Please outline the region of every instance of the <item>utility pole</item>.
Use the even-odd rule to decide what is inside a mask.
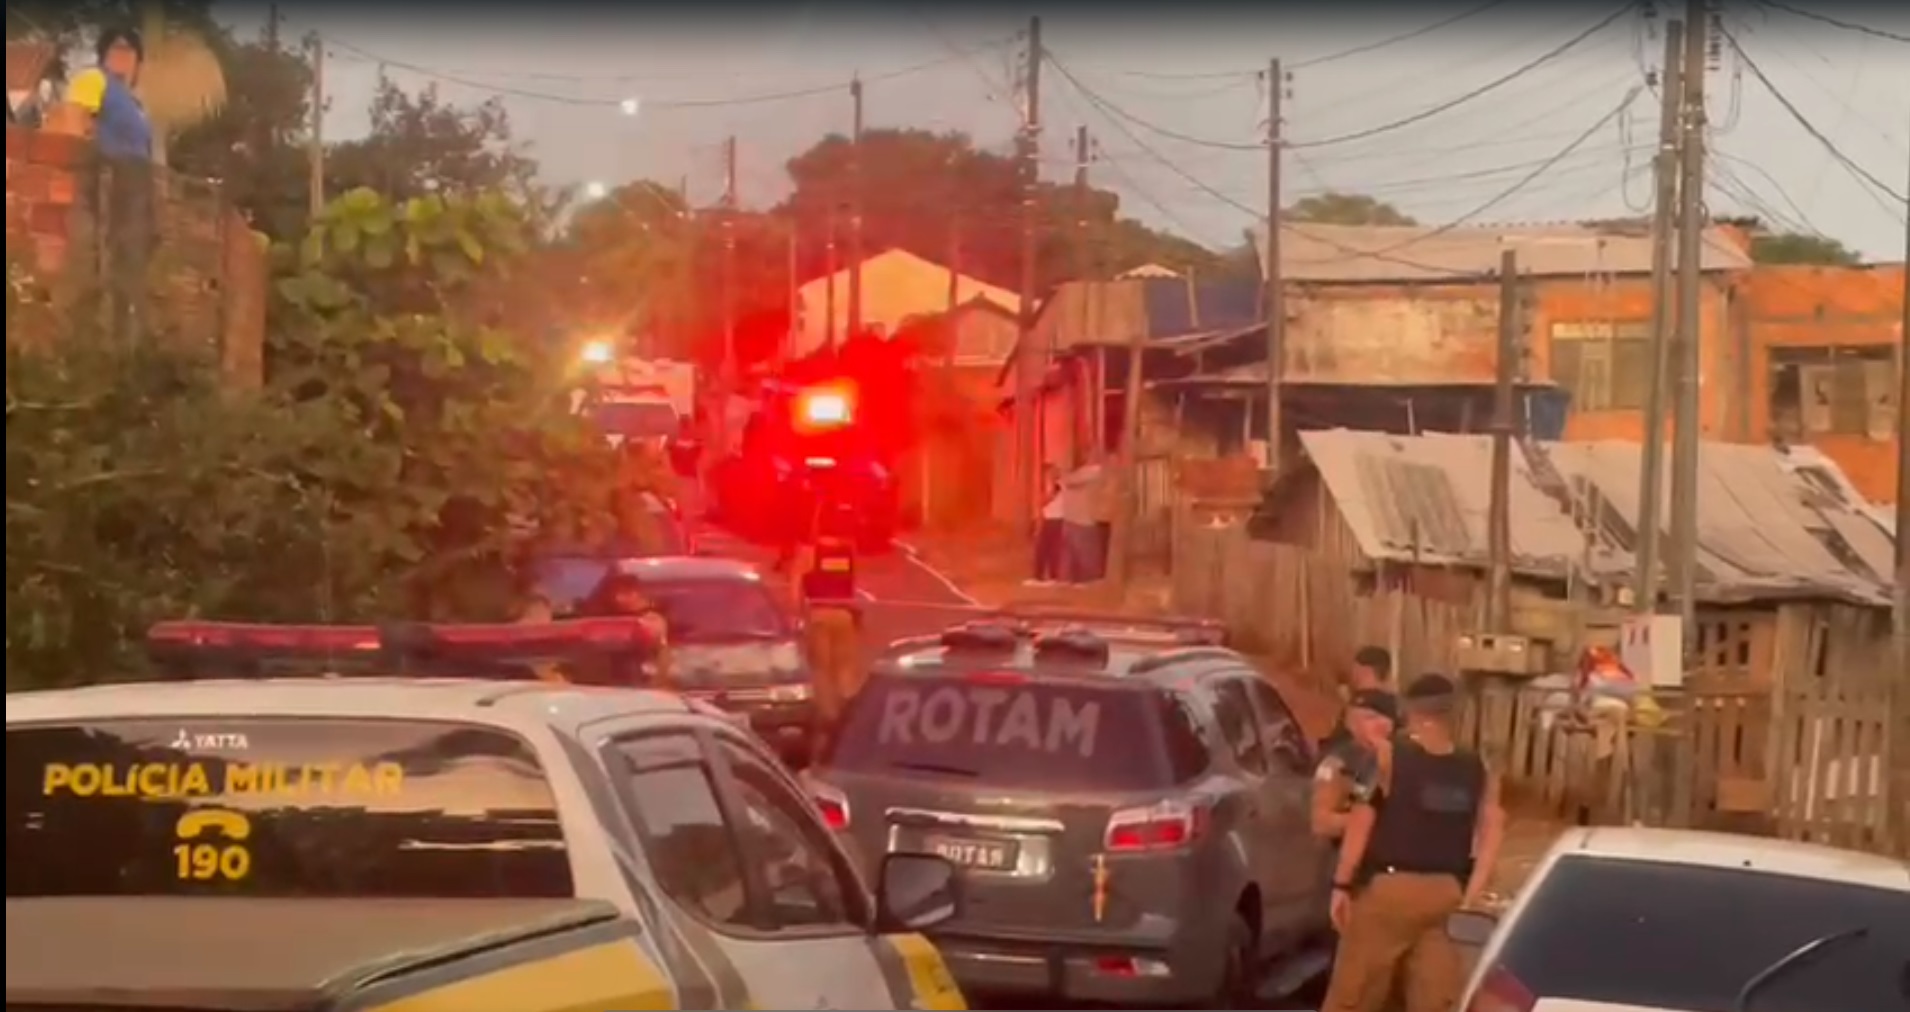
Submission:
[[[1698,482],[1701,447],[1700,377],[1702,333],[1702,259],[1705,229],[1703,195],[1706,113],[1705,82],[1709,9],[1709,0],[1687,0],[1682,78],[1683,104],[1679,206],[1677,393],[1671,490],[1671,540],[1670,573],[1673,593],[1682,621],[1687,651],[1694,642],[1696,609],[1694,600],[1698,551]]]
[[[802,314],[800,282],[800,226],[796,217],[791,216],[788,226],[786,261],[787,291],[787,322],[786,331],[779,345],[779,358],[786,362],[795,356],[796,339]]]
[[[1660,141],[1654,164],[1657,190],[1652,225],[1651,369],[1644,420],[1637,527],[1639,540],[1634,578],[1634,611],[1641,615],[1654,613],[1659,599],[1658,566],[1662,524],[1666,398],[1674,330],[1673,250],[1679,194],[1680,151],[1683,81],[1683,23],[1674,20],[1665,24],[1665,49],[1659,83],[1661,94]]]
[[[1905,458],[1910,452],[1910,220],[1906,220],[1905,259],[1897,359],[1899,378],[1896,402],[1897,414],[1898,467],[1896,513],[1896,537],[1895,624],[1898,671],[1910,671],[1910,459]],[[1910,847],[1910,824],[1902,828],[1906,838],[1900,843]],[[1899,690],[1906,698],[1910,698],[1910,685]],[[1899,799],[1897,803],[1901,809],[1910,799]],[[1910,181],[1905,191],[1910,194]],[[1903,748],[1910,749],[1910,743],[1906,743]]]
[[[1498,336],[1496,352],[1488,533],[1490,559],[1487,630],[1495,633],[1506,631],[1510,622],[1511,575],[1510,570],[1510,487],[1512,442],[1517,424],[1515,381],[1523,319],[1519,287],[1517,253],[1509,248],[1501,255]]]
[[[948,260],[949,274],[946,301],[946,312],[952,313],[960,306],[960,279],[962,275],[964,256],[961,216],[957,213],[950,216]],[[947,350],[949,365],[953,365],[956,350],[952,339]]]
[[[1286,316],[1280,230],[1283,199],[1283,114],[1285,82],[1281,59],[1270,60],[1267,72],[1268,108],[1267,145],[1269,157],[1267,231],[1264,277],[1266,289],[1263,301],[1266,308],[1267,420],[1267,465],[1269,473],[1277,475],[1282,467],[1284,418],[1283,397]]]
[[[1077,280],[1090,280],[1093,258],[1088,242],[1089,174],[1092,157],[1091,140],[1088,127],[1084,124],[1077,127],[1075,142],[1075,173],[1073,183],[1074,225],[1076,257],[1075,272]]]
[[[308,144],[309,175],[309,215],[315,221],[321,216],[326,205],[324,119],[327,98],[325,78],[325,50],[322,37],[313,31],[305,37],[312,63],[313,87]]]
[[[864,185],[862,148],[864,127],[864,94],[863,85],[858,76],[852,80],[850,87],[853,106],[851,161],[851,211],[850,254],[851,262],[848,283],[849,302],[846,332],[852,337],[860,333],[863,325],[863,298],[862,293],[864,249]]]
[[[722,349],[719,388],[722,392],[721,424],[723,431],[723,446],[727,447],[730,436],[728,429],[729,404],[737,389],[736,300],[736,250],[735,221],[738,204],[737,139],[732,133],[726,140],[724,146],[724,186],[721,211],[722,249],[721,283]]]
[[[1032,523],[1039,504],[1034,488],[1041,471],[1036,423],[1036,400],[1043,363],[1034,343],[1039,208],[1036,203],[1039,168],[1041,118],[1040,105],[1040,80],[1044,57],[1041,19],[1037,15],[1029,21],[1023,101],[1023,124],[1019,135],[1020,191],[1022,222],[1015,407],[1016,459],[1015,519],[1024,524]]]
[[[839,221],[836,209],[832,205],[827,213],[825,255],[826,288],[825,297],[825,347],[831,355],[838,349],[837,300],[838,275],[840,271],[838,253]]]

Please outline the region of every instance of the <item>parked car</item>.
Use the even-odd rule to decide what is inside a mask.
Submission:
[[[1910,1008],[1910,866],[1903,861],[1806,844],[1736,835],[1629,828],[1571,830],[1544,858],[1527,889],[1501,919],[1470,911],[1453,918],[1453,935],[1463,943],[1484,945],[1461,1008],[1468,1012],[1821,1012]]]
[[[990,619],[951,629],[936,639],[900,644],[878,665],[850,708],[831,748],[805,776],[820,811],[871,868],[897,852],[946,856],[962,870],[965,904],[962,914],[937,928],[935,940],[964,990],[1019,1000],[1106,1003],[1144,1007],[1254,1007],[1264,980],[1299,980],[1326,967],[1329,852],[1308,830],[1312,748],[1279,693],[1237,652],[1214,646],[1189,646],[1175,636],[1135,636],[1129,619],[1097,627],[1072,620],[1032,628],[1012,619]]]
[[[933,947],[916,932],[959,912],[956,871],[936,857],[900,854],[878,869],[875,890],[765,746],[711,708],[670,693],[538,683],[389,677],[354,668],[348,677],[230,679],[9,694],[6,708],[7,914],[8,1007],[249,1007],[268,991],[302,1007],[641,1008],[966,1008]],[[373,655],[380,647],[363,629],[224,627],[194,631],[209,648]],[[441,629],[461,649],[515,630]]]
[[[709,557],[668,557],[607,560],[566,560],[550,566],[542,590],[562,615],[574,607],[612,570],[634,578],[668,623],[672,685],[682,693],[743,717],[793,766],[807,762],[815,719],[814,681],[802,644],[802,623],[790,604],[774,593],[754,566],[738,560]]]

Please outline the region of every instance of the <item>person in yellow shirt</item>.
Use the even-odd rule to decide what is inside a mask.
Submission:
[[[866,677],[860,650],[861,620],[852,514],[846,504],[819,504],[811,535],[798,547],[790,561],[798,599],[804,614],[808,657],[814,682],[818,726],[814,746],[819,752],[830,739],[848,703],[858,694]]]

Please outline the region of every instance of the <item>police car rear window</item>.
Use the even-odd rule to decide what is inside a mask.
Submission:
[[[551,790],[529,745],[505,731],[447,722],[272,718],[163,721],[133,719],[9,728],[6,735],[6,896],[227,896],[369,898],[566,898],[574,895],[568,858]]]
[[[1172,786],[1181,777],[1162,749],[1163,724],[1171,713],[1171,700],[1150,690],[983,676],[878,676],[857,696],[829,762],[833,767],[861,772],[935,776],[972,780],[992,786],[1063,790],[1152,790]]]

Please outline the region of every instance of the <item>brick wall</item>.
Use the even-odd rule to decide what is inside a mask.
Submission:
[[[152,277],[153,316],[158,330],[213,354],[236,384],[250,386],[261,382],[267,275],[265,246],[234,210],[227,206],[217,183],[162,172],[155,209],[159,232]],[[10,125],[6,129],[6,236],[8,255],[29,267],[58,301],[92,289],[99,274],[101,239],[83,196],[91,150],[87,141],[69,136]]]

